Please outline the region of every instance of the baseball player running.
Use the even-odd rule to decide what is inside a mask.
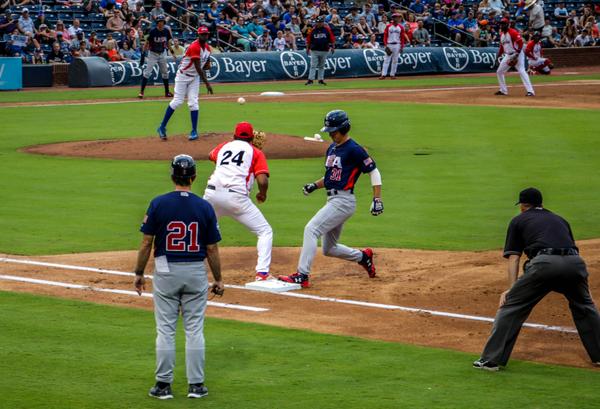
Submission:
[[[191,141],[198,139],[198,134],[197,129],[199,110],[198,102],[199,88],[200,87],[199,80],[201,78],[207,89],[208,94],[213,94],[213,90],[206,77],[205,70],[210,69],[210,60],[211,48],[207,42],[209,34],[209,29],[204,26],[198,27],[198,39],[193,42],[187,49],[178,69],[175,79],[174,97],[170,102],[167,108],[162,121],[157,130],[159,137],[163,140],[167,139],[166,127],[168,122],[176,109],[183,103],[186,96],[191,117],[192,129],[188,139]]]
[[[518,30],[509,27],[510,23],[507,18],[502,18],[500,24],[501,37],[500,38],[500,46],[497,58],[501,59],[497,72],[497,77],[501,89],[494,94],[502,97],[508,95],[508,90],[505,79],[505,74],[513,66],[516,68],[527,91],[526,96],[533,97],[535,93],[529,77],[525,68],[525,56],[523,48],[523,40]]]
[[[305,184],[302,192],[307,195],[320,188],[326,188],[327,202],[307,224],[304,231],[303,245],[296,274],[286,276],[278,276],[279,280],[291,283],[298,283],[304,288],[310,287],[309,277],[313,260],[316,253],[318,240],[321,236],[324,255],[356,262],[363,267],[371,278],[376,275],[372,249],[359,250],[350,248],[338,243],[344,223],[354,214],[357,202],[353,193],[355,184],[361,173],[369,173],[373,189],[373,199],[370,210],[372,215],[376,216],[382,214],[384,209],[381,197],[381,175],[374,162],[365,149],[349,137],[350,121],[345,111],[333,110],[326,115],[322,132],[328,132],[333,141],[326,152],[325,176],[314,183]]]
[[[270,278],[269,272],[271,259],[273,232],[271,227],[261,212],[249,197],[254,181],[258,183],[258,192],[256,196],[258,203],[264,203],[267,198],[269,171],[264,153],[252,144],[254,136],[253,126],[247,122],[241,122],[236,125],[233,140],[221,143],[210,152],[209,159],[216,164],[215,170],[209,178],[204,197],[213,207],[218,217],[227,216],[232,218],[242,224],[258,237],[257,246],[258,258],[256,268],[256,280],[265,280]]]
[[[172,45],[172,35],[170,30],[165,27],[165,17],[161,15],[157,19],[157,24],[155,28],[150,31],[144,46],[140,62],[141,67],[146,59],[146,66],[143,73],[141,88],[138,98],[143,99],[144,93],[149,78],[152,74],[154,67],[158,64],[160,72],[162,77],[165,90],[165,97],[172,97],[169,87],[169,75],[167,63],[167,48],[175,59],[175,54]],[[145,52],[149,54],[145,60]]]
[[[178,155],[171,161],[171,178],[176,187],[174,191],[154,198],[150,204],[140,230],[143,236],[135,270],[135,287],[140,296],[145,288],[144,271],[154,243],[155,269],[153,283],[154,309],[157,333],[156,344],[156,385],[149,391],[150,396],[161,400],[174,398],[171,388],[175,363],[175,338],[178,315],[181,310],[186,336],[186,370],[189,387],[187,397],[200,398],[207,395],[208,391],[204,384],[205,343],[203,330],[209,285],[204,259],[207,258],[215,281],[210,291],[221,296],[224,290],[217,242],[221,240],[214,211],[209,203],[191,192],[191,186],[196,176],[195,161],[189,155]]]
[[[396,79],[396,73],[399,53],[403,52],[404,45],[409,41],[405,29],[401,23],[402,15],[398,13],[392,14],[393,22],[387,25],[384,31],[384,36],[385,54],[380,80],[386,79],[385,78],[391,63],[391,68],[389,72],[391,79]]]
[[[551,60],[548,58],[544,58],[542,54],[541,37],[540,32],[535,32],[525,48],[525,54],[528,60],[528,64],[530,73],[532,74],[539,73],[537,74],[549,75],[553,66]]]

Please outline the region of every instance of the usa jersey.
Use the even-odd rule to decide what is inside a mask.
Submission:
[[[252,188],[256,176],[260,174],[269,174],[266,158],[263,152],[251,144],[247,142],[239,140],[235,140],[226,142],[220,144],[210,152],[209,159],[217,164],[215,169],[208,182],[212,186],[230,189],[240,193],[248,195]]]
[[[199,76],[194,65],[194,60],[200,60],[200,67],[204,67],[209,60],[211,52],[211,47],[206,43],[204,47],[200,44],[198,40],[193,41],[187,49],[186,48],[185,54],[180,64],[178,72],[187,76],[192,77]]]
[[[165,28],[162,31],[157,28],[153,28],[149,33],[147,41],[149,42],[149,47],[150,51],[161,54],[167,49],[168,43],[172,38],[171,32]]]
[[[324,185],[326,189],[345,190],[352,190],[361,173],[369,173],[377,168],[375,162],[369,155],[366,150],[353,140],[349,139],[348,141],[338,146],[334,143],[329,146],[326,155]]]
[[[211,205],[203,199],[190,192],[175,191],[154,198],[150,204],[140,229],[142,233],[154,236],[154,257],[166,256],[168,262],[187,262],[202,261],[206,256],[206,246],[217,243],[221,238],[218,228],[216,215]]]

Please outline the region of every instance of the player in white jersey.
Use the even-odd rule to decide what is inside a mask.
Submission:
[[[537,73],[546,75],[550,74],[553,67],[551,60],[548,58],[544,58],[542,54],[542,46],[540,42],[541,36],[539,32],[535,32],[532,36],[532,39],[528,43],[525,50],[525,54],[528,60],[529,72],[531,74],[535,74]]]
[[[523,41],[521,35],[516,29],[510,28],[510,21],[506,18],[502,18],[500,24],[500,29],[501,33],[498,57],[501,58],[497,72],[497,76],[500,88],[494,95],[503,96],[508,95],[508,90],[505,79],[505,74],[509,71],[511,67],[515,67],[519,74],[522,82],[527,91],[526,96],[531,97],[535,96],[535,92],[531,83],[525,67],[525,56],[523,48]]]
[[[197,127],[198,119],[198,97],[200,84],[198,80],[202,79],[206,87],[209,94],[213,93],[212,87],[209,83],[204,71],[210,68],[210,60],[211,49],[207,42],[209,34],[209,29],[203,25],[198,28],[198,39],[193,42],[187,49],[178,69],[175,79],[174,96],[170,102],[164,115],[163,121],[157,129],[160,139],[167,140],[166,126],[174,111],[183,103],[186,96],[191,117],[192,129],[189,136],[189,140],[196,140],[198,137]]]
[[[403,50],[405,44],[408,40],[405,30],[402,24],[402,15],[398,13],[393,13],[393,22],[387,25],[384,31],[384,42],[386,55],[385,55],[380,79],[385,79],[387,73],[391,62],[391,67],[389,74],[392,79],[396,79],[396,73],[398,62],[398,56]]]
[[[256,280],[265,280],[271,278],[269,273],[271,260],[273,233],[271,226],[249,196],[255,180],[258,185],[258,192],[256,196],[258,203],[266,202],[267,196],[269,171],[266,158],[263,152],[252,144],[254,133],[252,125],[247,122],[241,122],[236,125],[233,140],[221,143],[210,152],[209,159],[216,164],[215,170],[209,179],[204,197],[213,207],[217,217],[228,216],[241,223],[258,237],[257,247],[258,257],[256,268]]]

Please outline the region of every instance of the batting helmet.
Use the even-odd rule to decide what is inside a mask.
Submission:
[[[156,19],[156,21],[157,23],[163,21],[161,22],[166,22],[166,18],[163,14],[159,15]]]
[[[338,131],[343,134],[347,134],[350,129],[350,121],[346,112],[342,110],[333,110],[328,113],[325,117],[324,122],[324,127],[322,127],[321,132],[333,132]]]
[[[196,176],[196,165],[194,159],[190,156],[185,154],[181,154],[174,157],[171,164],[171,176],[178,178],[191,178]]]

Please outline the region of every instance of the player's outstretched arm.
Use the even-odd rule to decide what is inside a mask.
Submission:
[[[382,182],[381,175],[378,169],[376,168],[369,173],[373,190],[373,200],[371,204],[370,211],[373,216],[377,216],[383,213],[384,209],[383,203],[381,197],[381,188]]]
[[[221,266],[218,246],[217,243],[207,245],[207,258],[214,280],[214,282],[211,287],[211,291],[217,295],[223,295],[224,291],[224,285],[221,274]]]
[[[302,189],[303,194],[306,196],[318,189],[323,188],[324,186],[324,178],[321,178],[315,182],[304,185]]]
[[[201,79],[205,85],[207,89],[208,94],[213,94],[213,90],[207,79],[205,71],[204,71],[200,65],[200,60],[198,59],[194,59],[193,61],[196,69]]]

